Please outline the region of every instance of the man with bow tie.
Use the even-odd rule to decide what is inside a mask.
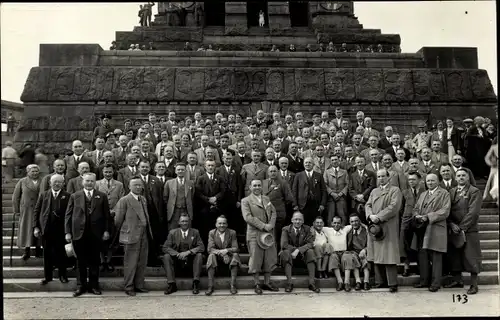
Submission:
[[[96,182],[96,189],[106,194],[108,200],[110,211],[111,219],[114,219],[115,215],[115,206],[121,197],[125,196],[125,190],[122,183],[112,178],[115,170],[113,165],[109,164],[104,166],[102,169],[102,174],[104,178]],[[101,253],[101,271],[107,271],[111,272],[115,269],[111,264],[113,245],[112,241],[114,240],[115,233],[114,224],[111,224],[110,231],[110,241],[104,241]]]
[[[124,245],[124,289],[126,294],[130,296],[135,296],[137,292],[148,292],[145,288],[145,275],[149,251],[149,242],[153,239],[146,201],[142,195],[144,184],[139,178],[132,178],[129,187],[131,191],[128,195],[123,196],[117,203],[115,209],[116,215],[114,219],[114,224],[119,233],[119,242]]]
[[[308,289],[316,293],[320,293],[320,289],[316,287],[314,278],[315,274],[315,266],[316,256],[313,248],[314,246],[314,234],[313,234],[310,226],[304,225],[304,220],[303,215],[299,212],[295,212],[292,217],[292,224],[284,227],[282,229],[280,240],[280,245],[282,249],[279,255],[280,263],[285,268],[285,275],[287,278],[287,284],[285,290],[288,293],[293,291],[292,272],[294,261],[300,261],[300,260],[306,264],[308,271],[308,280],[309,282]]]
[[[366,224],[366,218],[364,215],[364,207],[369,197],[371,192],[376,186],[376,174],[373,172],[365,169],[365,158],[361,156],[357,156],[355,159],[356,170],[350,176],[348,189],[351,200],[351,210],[357,213],[361,221]]]
[[[466,294],[476,294],[478,291],[478,275],[481,270],[481,251],[479,233],[479,217],[482,204],[481,191],[469,184],[469,175],[467,171],[463,170],[458,170],[456,176],[458,186],[450,190],[451,206],[450,214],[447,220],[447,225],[453,236],[459,236],[462,232],[465,236],[465,244],[461,247],[457,248],[451,241],[448,241],[448,251],[445,256],[450,268],[452,276],[452,281],[444,286],[446,288],[463,288],[464,285],[462,276],[462,272],[468,272],[471,276],[471,285]]]
[[[78,165],[78,172],[81,174],[77,177],[73,178],[69,180],[66,187],[66,191],[70,193],[71,194],[84,188],[83,185],[83,175],[86,173],[90,172],[90,167],[88,163],[86,162],[80,162]]]
[[[62,284],[68,282],[66,270],[66,256],[64,246],[64,219],[70,195],[70,194],[62,189],[64,182],[64,176],[57,174],[52,174],[50,180],[50,189],[41,193],[40,194],[34,209],[34,237],[42,237],[42,243],[44,250],[44,278],[40,283],[44,285],[53,280],[53,268],[54,264],[58,268],[59,278]]]
[[[413,286],[417,288],[423,288],[427,287],[431,292],[435,292],[439,290],[441,286],[443,255],[447,250],[447,227],[446,220],[450,213],[450,193],[444,189],[439,187],[438,175],[432,173],[427,175],[425,179],[428,190],[421,194],[414,208],[413,215],[417,228],[420,228],[426,232],[417,233],[417,244],[419,260],[420,278],[420,282]]]
[[[194,190],[194,182],[190,180],[186,179],[186,166],[184,163],[178,162],[175,167],[176,178],[167,181],[164,188],[163,195],[164,203],[166,204],[167,216],[165,220],[164,227],[169,231],[179,227],[178,222],[182,215],[188,215],[192,221],[193,213],[193,203],[195,191]]]
[[[136,154],[130,153],[126,155],[126,158],[127,166],[126,166],[118,171],[118,175],[117,180],[121,182],[123,184],[125,191],[126,194],[127,193],[131,190],[128,189],[129,183],[132,177],[134,177],[139,174],[139,171],[137,165],[136,167],[137,160],[138,158]]]
[[[236,280],[238,269],[241,264],[241,261],[238,253],[239,249],[236,231],[228,228],[228,223],[225,215],[220,215],[216,221],[216,228],[211,230],[209,233],[207,249],[208,254],[207,263],[206,265],[208,277],[208,288],[205,294],[209,296],[214,292],[214,279],[216,271],[220,265],[222,267],[225,265],[229,266],[231,276],[230,289],[230,293],[234,295],[237,293]]]
[[[325,171],[324,175],[325,184],[328,195],[327,206],[328,213],[326,223],[329,226],[333,220],[333,217],[338,216],[342,217],[342,221],[347,221],[347,198],[349,182],[349,176],[346,170],[340,168],[340,164],[339,157],[334,154],[331,158],[331,167]]]
[[[98,295],[102,294],[98,282],[99,278],[100,250],[102,247],[102,243],[110,238],[110,214],[109,203],[106,194],[94,189],[96,180],[94,173],[85,173],[83,177],[83,183],[84,189],[76,192],[70,196],[69,201],[65,215],[65,237],[67,242],[72,242],[77,259],[78,270],[77,277],[77,289],[73,294],[74,298],[88,292]],[[87,282],[87,268],[89,272],[89,278]]]

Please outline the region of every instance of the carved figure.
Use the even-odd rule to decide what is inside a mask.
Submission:
[[[328,52],[335,52],[337,51],[335,46],[334,46],[333,42],[329,42],[327,49]]]
[[[259,12],[259,27],[264,27],[265,23],[264,13],[261,9]]]
[[[340,52],[348,52],[347,46],[346,43],[342,43],[340,50]]]
[[[195,8],[195,13],[194,11],[195,17],[196,25],[200,27],[203,27],[204,25],[204,11],[202,6],[200,3],[196,3]]]
[[[377,47],[377,52],[381,53],[384,52],[383,47],[381,44],[378,44]]]

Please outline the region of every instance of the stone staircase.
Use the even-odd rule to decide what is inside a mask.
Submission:
[[[43,259],[31,257],[27,262],[21,259],[24,250],[15,247],[18,222],[18,216],[16,218],[14,231],[12,229],[13,216],[12,201],[12,195],[15,184],[20,179],[15,179],[12,183],[2,185],[2,198],[3,220],[2,237],[4,292],[57,291],[73,291],[76,285],[76,272],[69,269],[70,282],[66,285],[54,280],[46,286],[42,286],[38,283],[43,277]],[[483,271],[480,275],[480,285],[495,285],[499,283],[499,219],[498,210],[493,202],[484,202],[479,221],[481,245],[483,261]],[[101,274],[100,282],[102,289],[107,291],[116,290],[122,290],[123,262],[123,250],[119,248],[112,259],[115,266],[115,272]],[[148,267],[146,274],[146,287],[151,290],[164,290],[166,286],[165,271],[160,267]],[[239,289],[249,289],[253,287],[253,278],[247,275],[249,254],[241,254],[243,265],[239,273],[237,284]],[[403,265],[398,265],[398,284],[404,286],[410,286],[418,281],[417,270],[417,265],[413,263],[410,268],[414,274],[409,277],[402,277]],[[308,283],[305,269],[299,269],[294,272],[294,285],[298,288],[307,288]],[[286,284],[286,279],[282,268],[278,268],[273,274],[272,280],[281,288]],[[225,289],[229,287],[229,274],[222,274],[216,279],[215,288]],[[190,290],[192,281],[187,277],[177,278],[177,283],[180,290]],[[336,287],[336,279],[322,279],[317,281],[320,288]],[[14,245],[11,267],[10,262],[11,240],[12,232],[14,232]],[[207,278],[203,276],[201,282],[202,288],[206,288]],[[485,181],[479,183],[479,188],[484,188]],[[465,281],[468,282],[469,278],[465,276]],[[56,280],[57,271],[54,275]]]

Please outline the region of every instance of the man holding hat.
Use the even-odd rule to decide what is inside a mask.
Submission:
[[[255,286],[254,289],[257,294],[262,294],[262,290],[279,291],[279,289],[270,282],[271,273],[274,269],[277,263],[277,254],[273,236],[276,219],[276,211],[274,207],[267,196],[262,195],[262,184],[261,180],[252,180],[250,183],[250,195],[241,200],[241,206],[243,218],[247,223],[247,235],[246,235],[248,250],[250,255],[249,266],[249,273],[253,274]],[[264,274],[264,283],[261,287],[259,276],[262,271]]]
[[[106,137],[107,133],[111,132],[112,134],[114,130],[110,125],[109,120],[111,120],[111,115],[107,114],[103,114],[100,118],[101,119],[100,124],[100,125],[95,128],[93,134],[93,141],[92,139],[93,143],[97,137]]]
[[[399,188],[392,186],[389,182],[390,177],[389,173],[385,168],[377,171],[377,177],[378,187],[372,191],[365,207],[366,216],[369,226],[369,234],[367,246],[367,259],[374,262],[375,270],[375,284],[374,288],[381,288],[387,286],[383,278],[387,278],[387,284],[392,293],[397,292],[397,265],[400,261],[399,248],[399,213],[402,201],[402,194]]]

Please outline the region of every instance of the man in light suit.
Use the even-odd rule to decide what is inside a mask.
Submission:
[[[119,144],[119,146],[113,149],[112,150],[115,161],[118,166],[119,170],[127,165],[126,161],[126,157],[129,152],[127,145],[128,145],[129,140],[127,136],[125,135],[121,135],[118,140]]]
[[[139,173],[138,167],[136,165],[137,159],[137,155],[132,153],[129,153],[126,157],[127,166],[126,166],[118,171],[118,176],[117,180],[119,181],[123,184],[125,191],[125,193],[127,193],[131,190],[128,189],[129,183],[132,177],[137,176]]]
[[[393,168],[397,171],[403,174],[409,173],[408,172],[410,167],[407,161],[405,161],[405,157],[406,155],[404,150],[402,149],[398,149],[395,154],[396,158],[395,162],[393,164]]]
[[[214,280],[216,269],[220,266],[229,265],[231,275],[230,292],[233,295],[237,293],[236,284],[236,278],[241,261],[238,253],[239,249],[237,238],[236,231],[228,228],[228,225],[226,217],[222,215],[216,219],[216,228],[211,230],[209,233],[207,251],[209,255],[207,261],[206,267],[208,275],[208,290],[204,293],[209,296],[214,292]]]
[[[448,164],[450,162],[449,160],[449,156],[441,151],[441,142],[438,140],[434,140],[431,144],[432,153],[431,154],[431,161],[437,165],[439,167],[444,164]]]
[[[110,212],[109,205],[106,194],[94,189],[96,180],[94,173],[86,173],[83,177],[84,190],[78,191],[71,195],[65,215],[65,237],[67,242],[73,241],[74,250],[77,257],[78,272],[77,275],[77,289],[73,294],[74,297],[78,297],[88,291],[96,295],[101,294],[98,281],[99,277],[100,249],[102,246],[102,242],[108,240],[110,236]],[[89,280],[87,283],[87,267],[89,270]]]
[[[182,215],[188,215],[192,221],[193,215],[193,202],[195,191],[193,181],[189,180],[185,178],[186,172],[186,165],[180,162],[176,164],[175,170],[177,178],[168,180],[165,185],[163,193],[163,199],[166,206],[167,214],[165,221],[164,226],[168,231],[179,228],[178,221]]]
[[[201,138],[201,146],[193,151],[197,154],[198,161],[197,163],[201,165],[204,165],[206,157],[206,150],[209,146],[209,136],[207,135],[202,135]],[[218,152],[214,152],[214,155],[216,163],[220,164],[221,163]]]
[[[413,286],[419,288],[428,287],[430,292],[435,292],[439,290],[441,286],[443,255],[447,250],[447,227],[446,220],[450,213],[451,202],[450,199],[450,193],[444,189],[439,187],[439,180],[436,174],[431,173],[426,176],[426,183],[428,190],[421,194],[414,208],[413,215],[416,224],[425,231],[422,239],[422,233],[417,233],[417,243],[419,260],[420,276],[420,282]],[[432,279],[431,276],[431,260],[432,262]]]
[[[279,174],[281,179],[287,182],[290,187],[290,189],[293,185],[293,180],[296,174],[289,170],[289,159],[285,156],[284,156],[279,159]]]
[[[276,211],[274,207],[267,196],[262,195],[262,184],[260,180],[255,179],[250,182],[250,188],[251,194],[247,197],[243,198],[241,203],[242,209],[242,214],[244,219],[247,223],[247,233],[246,238],[250,256],[249,265],[249,273],[254,275],[254,290],[256,294],[261,295],[263,290],[276,291],[280,290],[270,282],[271,273],[277,263],[277,253],[275,243],[265,249],[259,246],[257,239],[263,231],[273,235],[276,219]],[[259,274],[264,272],[264,285],[260,284]]]
[[[118,201],[115,208],[115,225],[117,230],[119,230],[119,242],[124,245],[124,289],[126,294],[130,296],[135,296],[137,292],[148,292],[145,288],[145,273],[148,259],[149,241],[152,237],[151,227],[148,214],[146,201],[142,195],[144,185],[140,178],[133,178],[130,182],[129,189],[132,191]]]
[[[75,192],[83,189],[83,175],[86,173],[90,172],[90,167],[88,163],[86,162],[80,162],[78,165],[78,172],[81,174],[77,177],[70,179],[67,184],[66,191],[70,193],[71,194],[75,193]]]
[[[266,179],[267,175],[267,168],[268,166],[261,162],[261,152],[257,151],[252,151],[251,154],[252,159],[252,163],[247,164],[242,166],[241,174],[244,186],[245,195],[249,195],[250,191],[249,187],[252,180],[262,180]]]
[[[104,178],[96,182],[96,190],[100,191],[106,194],[109,204],[111,220],[115,218],[115,211],[114,209],[120,198],[125,197],[125,190],[122,183],[114,179],[113,180],[114,169],[113,165],[107,165],[102,168],[102,173]],[[101,265],[102,263],[101,271],[107,271],[111,272],[114,271],[114,267],[111,265],[112,251],[112,242],[105,242],[102,249],[101,256]],[[115,235],[114,228],[110,227],[110,240],[112,241]]]
[[[341,217],[343,223],[346,223],[348,215],[347,206],[347,200],[349,181],[350,180],[347,171],[339,167],[340,162],[338,156],[334,155],[331,158],[332,165],[323,175],[328,196],[327,205],[328,213],[326,223],[330,226],[334,217],[337,216]]]
[[[203,165],[197,164],[198,159],[196,153],[192,152],[190,152],[187,156],[187,161],[188,163],[186,167],[186,173],[185,178],[195,183],[198,177],[202,176],[205,172]]]
[[[432,162],[431,153],[431,149],[424,147],[421,151],[421,157],[422,161],[419,163],[418,167],[418,171],[423,173],[424,175],[423,177],[425,182],[425,176],[432,173],[437,175],[439,172],[439,168],[436,163]]]
[[[313,158],[313,163],[314,165],[313,170],[323,175],[325,171],[331,167],[331,162],[330,158],[324,156],[324,148],[321,144],[317,144],[315,147],[315,155],[311,158]]]
[[[78,164],[81,162],[87,162],[90,168],[90,172],[94,171],[93,170],[93,162],[88,156],[84,155],[84,150],[82,142],[79,140],[75,140],[72,144],[72,150],[74,154],[71,156],[66,156],[64,160],[65,160],[66,164],[66,176],[65,174],[66,182],[73,178],[77,177],[81,174],[78,171]]]
[[[102,163],[103,159],[104,152],[107,151],[104,149],[105,143],[105,138],[100,136],[98,136],[95,141],[95,145],[96,149],[88,153],[87,155],[95,166],[96,168]]]
[[[168,285],[164,293],[166,296],[177,291],[177,286],[175,280],[175,269],[186,270],[192,267],[193,273],[193,280],[192,291],[194,295],[199,293],[200,274],[202,269],[203,257],[202,253],[205,251],[205,247],[197,229],[190,228],[190,218],[186,214],[180,217],[178,224],[180,227],[170,231],[166,240],[163,246],[163,265],[166,272]]]

